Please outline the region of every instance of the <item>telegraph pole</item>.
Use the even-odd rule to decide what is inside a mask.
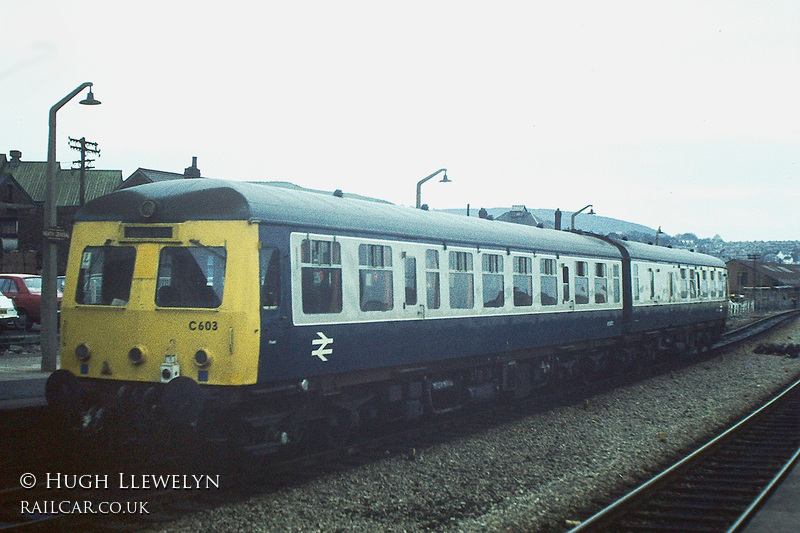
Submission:
[[[73,161],[74,164],[79,164],[80,172],[80,196],[79,205],[83,205],[85,202],[86,191],[85,176],[85,170],[93,168],[90,163],[94,162],[94,159],[87,159],[86,155],[87,153],[100,155],[100,151],[96,142],[92,142],[86,141],[85,137],[78,139],[70,138],[69,137],[70,148],[80,151],[81,155],[81,159],[78,161]]]

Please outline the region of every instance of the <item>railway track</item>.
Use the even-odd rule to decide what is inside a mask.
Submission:
[[[800,457],[800,381],[797,381],[770,402],[710,442],[700,448],[673,466],[572,529],[570,533],[605,532],[649,532],[656,531],[711,532],[740,531]]]

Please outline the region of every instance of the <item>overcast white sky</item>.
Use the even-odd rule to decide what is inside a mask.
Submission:
[[[726,240],[800,240],[800,3],[789,1],[501,1],[305,1],[227,2],[0,0],[0,152],[21,149],[24,160],[46,160],[48,109],[84,81],[91,81],[102,106],[80,106],[83,93],[58,112],[58,157],[65,168],[79,155],[68,148],[69,135],[98,142],[102,152],[96,167],[121,170],[126,178],[139,167],[180,172],[197,156],[203,176],[243,180],[287,180],[306,187],[344,190],[413,206],[417,181],[445,166],[453,183],[427,182],[422,197],[432,208],[526,206],[574,211],[591,202],[597,214],[662,228],[668,235],[691,231],[704,238],[719,234]]]

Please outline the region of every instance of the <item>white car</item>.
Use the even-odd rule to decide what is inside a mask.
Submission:
[[[8,329],[16,326],[18,319],[18,314],[12,300],[8,297],[0,293],[0,329]]]

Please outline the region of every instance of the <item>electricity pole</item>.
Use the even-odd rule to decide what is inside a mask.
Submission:
[[[84,205],[86,192],[85,175],[85,170],[93,168],[90,164],[95,160],[93,159],[87,159],[86,155],[87,153],[100,155],[100,151],[96,142],[92,142],[86,141],[85,137],[78,139],[70,138],[69,139],[71,149],[77,150],[81,152],[81,157],[80,161],[73,161],[74,164],[80,164],[80,196],[79,205]]]

